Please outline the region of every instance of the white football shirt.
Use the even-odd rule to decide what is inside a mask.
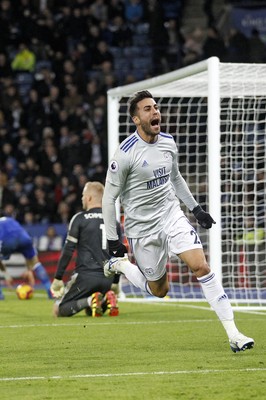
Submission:
[[[134,238],[143,237],[157,232],[162,229],[167,213],[173,202],[179,202],[180,198],[191,211],[197,204],[186,183],[179,172],[177,160],[177,148],[173,138],[170,134],[159,133],[157,142],[151,144],[146,142],[135,132],[122,142],[115,153],[113,158],[110,163],[106,179],[103,201],[103,214],[106,228],[107,238],[111,240],[117,240],[116,228],[115,205],[115,200],[119,195],[123,207],[125,218],[125,232],[128,238]]]

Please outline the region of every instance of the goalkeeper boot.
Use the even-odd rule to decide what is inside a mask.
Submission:
[[[126,256],[124,257],[113,257],[104,264],[104,274],[106,277],[110,277],[113,276],[118,273],[119,274],[123,272],[120,269],[120,263],[123,263],[124,261],[128,261],[128,257]]]
[[[119,309],[117,303],[117,298],[115,293],[111,290],[110,290],[105,294],[105,298],[107,305],[107,311],[108,315],[113,317],[119,315]]]
[[[102,293],[98,292],[92,293],[91,304],[92,317],[101,317],[103,314],[102,303],[103,297]]]
[[[245,336],[241,333],[236,334],[233,338],[229,339],[229,342],[231,349],[234,353],[247,350],[248,349],[250,349],[254,347],[254,340],[251,338]]]

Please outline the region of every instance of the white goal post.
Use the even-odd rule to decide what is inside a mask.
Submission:
[[[155,98],[161,110],[163,121],[161,130],[173,134],[179,150],[179,168],[196,199],[215,218],[216,224],[208,231],[201,229],[187,209],[184,210],[200,234],[208,260],[212,269],[223,283],[224,288],[232,301],[237,305],[243,303],[251,307],[266,305],[266,250],[265,219],[266,189],[265,151],[266,107],[266,64],[253,64],[221,63],[217,57],[211,58],[187,67],[156,77],[132,84],[115,88],[108,91],[108,155],[110,160],[119,143],[135,129],[127,110],[128,98],[137,91],[148,89]],[[169,298],[184,300],[204,299],[198,284],[186,266],[177,259],[170,260],[167,267],[170,281]],[[123,276],[122,287],[127,296],[143,296]]]

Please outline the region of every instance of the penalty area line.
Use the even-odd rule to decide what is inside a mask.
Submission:
[[[145,376],[168,375],[176,375],[199,374],[205,374],[236,373],[243,372],[241,373],[258,372],[266,371],[266,368],[241,368],[239,369],[216,369],[194,370],[188,370],[166,371],[137,372],[120,373],[108,374],[100,373],[102,374],[82,374],[63,376],[58,375],[54,376],[36,376],[28,377],[30,376],[20,377],[4,377],[0,378],[0,382],[5,382],[33,380],[60,380],[71,379],[104,378],[126,377],[137,376]]]

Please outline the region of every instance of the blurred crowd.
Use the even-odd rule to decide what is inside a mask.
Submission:
[[[96,180],[104,183],[107,164],[107,93],[108,89],[164,73],[216,55],[223,61],[242,62],[265,62],[265,47],[255,28],[250,39],[231,28],[227,37],[222,36],[216,26],[210,0],[203,3],[208,23],[205,29],[195,27],[191,32],[182,33],[182,19],[185,0],[93,0],[17,0],[16,5],[10,0],[0,0],[0,214],[16,217],[22,224],[43,223],[67,223],[72,215],[80,210],[82,190],[86,180]]]

